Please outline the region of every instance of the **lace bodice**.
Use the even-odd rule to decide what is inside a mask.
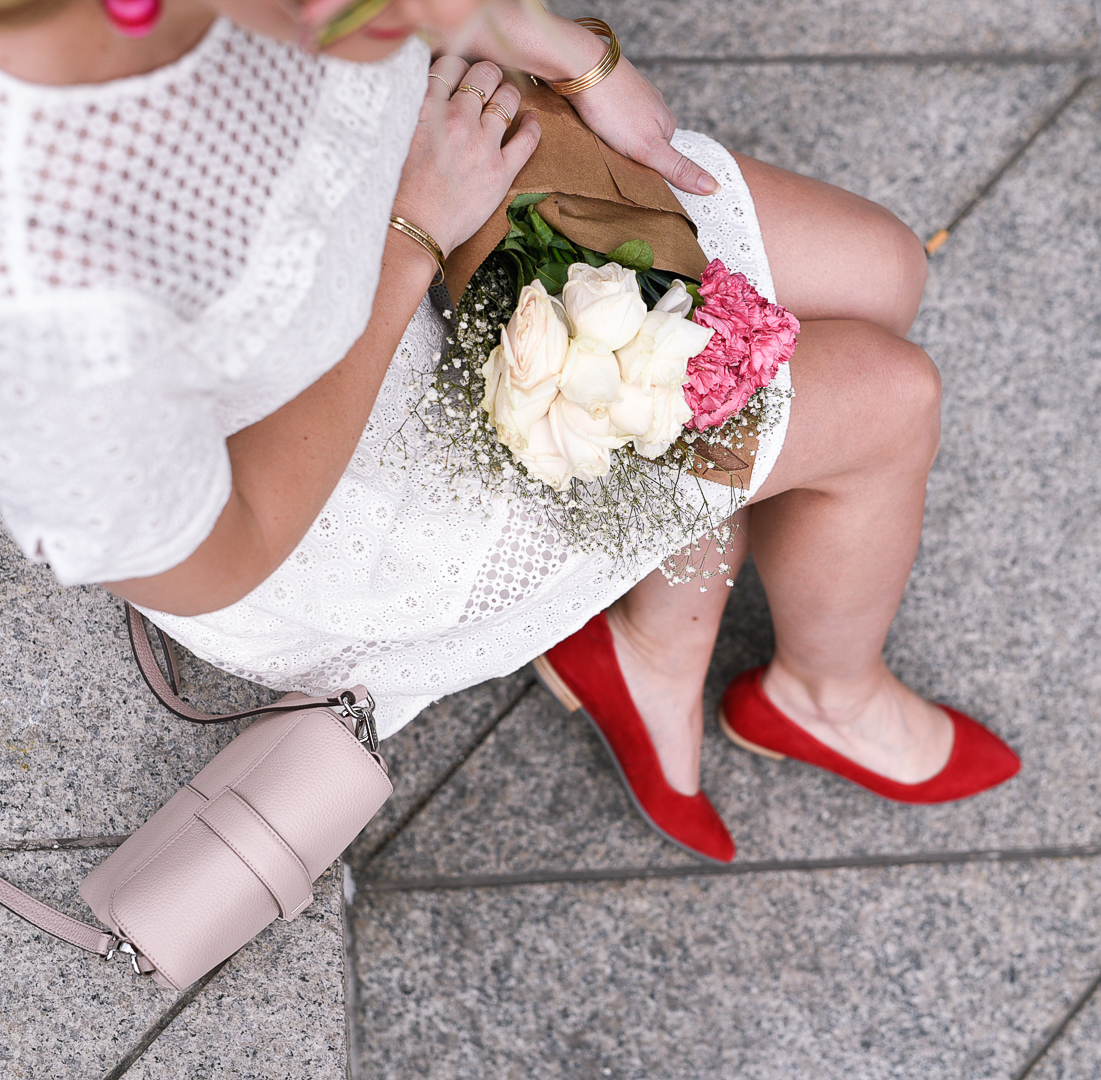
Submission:
[[[224,438],[282,406],[340,359],[363,329],[370,314],[392,200],[425,89],[428,48],[414,40],[381,65],[362,65],[317,58],[219,21],[195,49],[177,62],[150,74],[89,87],[34,86],[0,75],[0,515],[28,556],[49,561],[61,582],[108,580],[159,573],[183,560],[209,532],[229,495],[230,474]]]

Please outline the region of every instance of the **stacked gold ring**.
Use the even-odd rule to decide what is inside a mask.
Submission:
[[[468,83],[460,84],[457,92],[467,92],[477,95],[482,101],[484,106],[487,103],[488,97],[485,91],[478,87]]]
[[[449,96],[455,92],[453,86],[441,75],[431,71],[427,77],[437,79],[447,87]]]
[[[574,79],[550,83],[552,88],[559,95],[566,96],[580,93],[594,86],[608,76],[615,68],[621,57],[621,49],[617,37],[608,24],[602,20],[594,18],[578,18],[575,22],[595,35],[606,39],[609,44],[608,50],[598,64],[588,72]]]
[[[513,119],[513,115],[509,113],[505,107],[498,102],[490,100],[484,107],[483,112],[492,112],[499,116],[505,123],[506,127],[512,123]]]

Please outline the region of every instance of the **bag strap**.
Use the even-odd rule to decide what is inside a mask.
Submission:
[[[165,707],[176,715],[193,723],[206,724],[234,721],[263,713],[289,713],[322,706],[336,709],[346,716],[354,716],[358,722],[362,712],[364,721],[370,725],[370,748],[377,752],[378,742],[374,733],[373,700],[365,690],[365,701],[357,703],[357,696],[352,690],[345,690],[333,697],[311,697],[288,704],[270,704],[228,714],[212,714],[195,709],[179,695],[178,668],[171,642],[159,627],[154,628],[166,660],[167,677],[157,662],[152,643],[144,619],[128,601],[125,605],[126,623],[131,644],[140,672],[152,692]]]
[[[83,923],[52,908],[24,892],[0,877],[0,903],[40,929],[81,948],[106,957],[121,944],[118,938],[98,927]]]

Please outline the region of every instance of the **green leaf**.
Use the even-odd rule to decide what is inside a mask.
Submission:
[[[703,306],[705,302],[704,298],[699,294],[699,286],[694,283],[686,283],[686,290],[692,299],[693,309]]]
[[[548,244],[548,248],[562,250],[576,255],[577,250],[573,244],[567,239],[556,233]]]
[[[513,228],[520,234],[520,238],[530,243],[538,243],[538,240],[534,232],[526,222],[518,220],[514,224]]]
[[[544,246],[549,246],[555,238],[555,233],[539,214],[536,210],[531,209],[529,213],[532,226],[538,238]]]
[[[514,239],[523,235],[522,231],[514,224],[510,222],[510,229],[503,240]]]
[[[517,195],[509,206],[509,210],[518,210],[535,204],[549,197],[549,193],[538,194],[537,192]]]
[[[581,248],[580,253],[587,264],[594,267],[600,267],[605,265],[609,261],[606,257],[587,248]]]
[[[654,288],[653,284],[645,279],[640,277],[638,280],[642,297],[645,302],[648,309],[653,310],[663,293]]]
[[[653,268],[654,254],[651,245],[645,241],[636,239],[620,245],[613,251],[608,253],[607,257],[609,261],[618,263],[628,269],[633,269],[637,271],[647,271]]]
[[[519,256],[522,264],[522,276],[524,285],[531,284],[537,277],[537,270],[535,261],[526,252]]]
[[[560,293],[568,277],[568,268],[565,264],[548,262],[537,267],[538,280],[542,281],[548,292],[553,295]]]

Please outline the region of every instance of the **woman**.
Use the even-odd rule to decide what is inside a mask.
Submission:
[[[554,80],[572,78],[600,63],[604,41],[561,19],[548,24],[502,2],[480,30],[481,0],[366,0],[349,10],[325,0],[2,0],[3,266],[0,513],[30,558],[48,561],[62,582],[99,582],[145,609],[184,645],[226,669],[277,688],[318,690],[364,682],[377,696],[381,734],[391,734],[433,699],[532,660],[561,700],[596,721],[645,816],[666,835],[708,859],[730,860],[734,844],[698,785],[702,687],[726,591],[667,586],[640,536],[636,585],[612,575],[606,558],[557,550],[530,507],[493,503],[488,513],[464,513],[438,480],[382,462],[385,445],[415,403],[409,373],[432,364],[444,327],[424,295],[437,269],[430,246],[387,225],[392,213],[424,230],[446,254],[476,231],[502,199],[541,134],[530,115],[502,142],[520,98],[493,60]],[[778,651],[765,673],[735,683],[724,700],[724,729],[752,748],[811,759],[889,796],[921,801],[969,795],[1013,775],[1016,756],[975,722],[928,704],[888,674],[880,653],[918,544],[926,476],[938,447],[938,376],[927,356],[904,339],[924,286],[924,256],[916,239],[887,212],[840,191],[725,152],[704,137],[678,132],[658,93],[625,61],[573,101],[584,119],[614,147],[657,169],[680,190],[706,250],[777,296],[804,324],[790,371],[796,394],[786,426],[761,453],[737,548],[725,556],[735,573],[751,544],[773,609]],[[473,65],[446,50],[432,65],[418,29],[484,60]]]

